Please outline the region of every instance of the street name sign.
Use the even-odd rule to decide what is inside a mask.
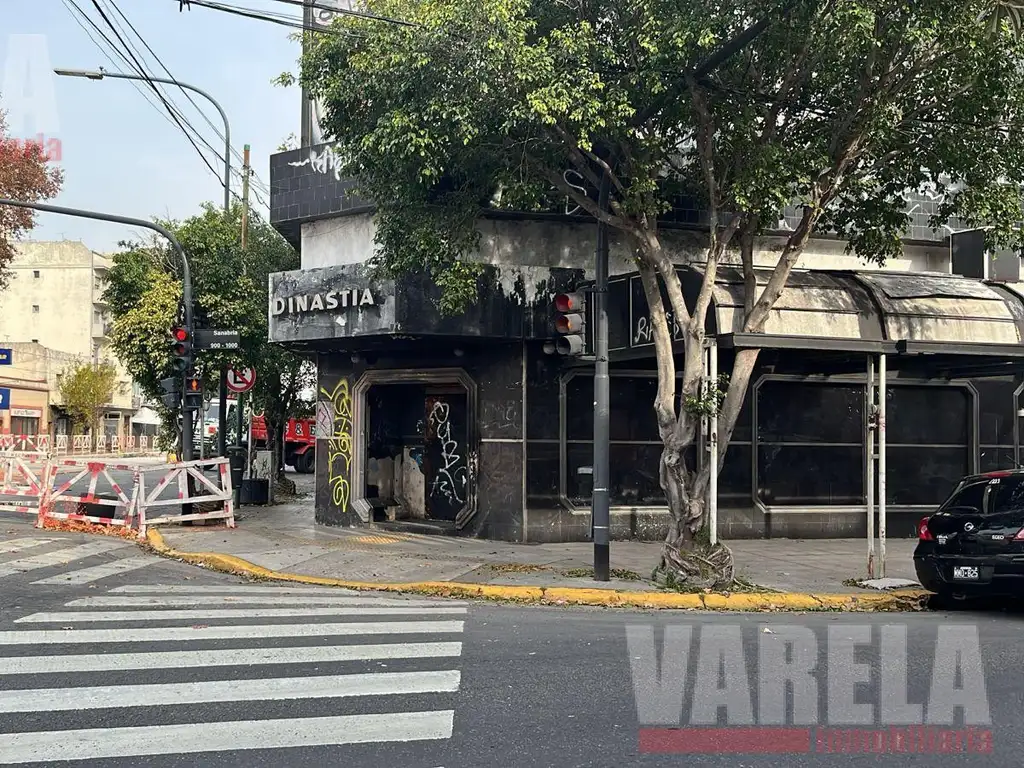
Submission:
[[[217,350],[235,350],[239,348],[240,342],[240,335],[238,331],[204,329],[198,329],[195,333],[196,347],[200,349]]]

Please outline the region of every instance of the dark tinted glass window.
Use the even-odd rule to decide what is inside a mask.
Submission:
[[[942,510],[950,510],[954,508],[960,508],[964,510],[972,510],[978,513],[982,513],[985,493],[989,483],[988,479],[969,484],[954,493],[942,506]]]
[[[1024,478],[1018,477],[1009,477],[1007,478],[1000,478],[998,483],[993,485],[988,504],[989,511],[996,514],[1024,510]]]

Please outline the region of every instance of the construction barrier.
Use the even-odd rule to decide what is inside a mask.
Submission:
[[[66,454],[68,450],[68,434],[57,434],[55,442],[55,452],[59,454]]]
[[[139,469],[138,465],[118,464],[95,461],[69,459],[51,462],[53,487],[41,518],[48,518],[122,526],[132,529],[139,489]],[[109,475],[110,469],[132,472],[131,488],[126,490]],[[94,505],[113,508],[110,515],[91,515],[83,512],[84,505]],[[69,479],[62,480],[63,475]]]
[[[73,438],[72,449],[74,453],[88,453],[91,449],[91,438],[87,435],[74,435]]]
[[[48,505],[49,493],[53,483],[52,465],[46,453],[9,453],[0,454],[0,510],[33,515],[37,516],[37,527],[40,523]]]
[[[158,465],[137,465],[138,483],[137,503],[140,537],[144,537],[149,526],[178,523],[189,521],[223,520],[227,527],[235,528],[232,485],[228,458],[213,458]],[[151,516],[150,510],[157,510],[162,507],[186,505],[205,505],[211,503],[218,503],[222,508],[187,514],[170,514]],[[214,480],[207,476],[207,471],[216,475]]]

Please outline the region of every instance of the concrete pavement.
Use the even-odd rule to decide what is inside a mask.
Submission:
[[[384,583],[449,582],[498,586],[603,589],[652,592],[657,589],[649,580],[660,555],[660,543],[629,541],[612,543],[613,580],[603,583],[592,580],[592,544],[583,543],[528,545],[393,532],[362,528],[330,528],[314,524],[311,498],[302,498],[294,502],[267,508],[242,508],[236,530],[166,527],[161,529],[164,545],[179,552],[216,553],[243,560],[265,570],[315,578]],[[844,585],[848,579],[866,578],[867,544],[861,540],[746,540],[727,543],[735,554],[738,574],[747,582],[775,591],[793,593],[866,594],[870,591]],[[887,576],[914,580],[912,554],[916,539],[899,539],[888,541]]]

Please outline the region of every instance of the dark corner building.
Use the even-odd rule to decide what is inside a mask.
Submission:
[[[553,296],[591,281],[597,227],[570,208],[545,215],[482,215],[480,298],[464,317],[443,317],[437,310],[438,291],[429,279],[415,275],[393,282],[371,282],[362,266],[375,248],[372,211],[336,173],[330,144],[276,154],[271,161],[271,223],[301,251],[301,270],[271,276],[270,339],[313,357],[318,365],[315,520],[326,525],[360,525],[529,542],[583,540],[590,536],[588,468],[592,457],[592,364],[549,353]],[[1018,255],[985,253],[980,233],[936,234],[925,225],[937,201],[926,193],[915,201],[903,255],[881,270],[865,267],[834,238],[813,240],[762,335],[739,334],[743,281],[735,268],[721,268],[708,323],[721,371],[728,373],[735,350],[753,345],[763,350],[719,482],[719,528],[722,538],[863,536],[867,528],[867,498],[877,473],[868,458],[870,398],[885,397],[888,535],[907,535],[963,473],[1011,467],[1022,461],[1024,294]],[[658,481],[660,447],[652,409],[656,382],[646,303],[622,242],[613,241],[610,310],[612,365],[611,485],[613,537],[662,538],[668,522]],[[701,214],[681,204],[664,223],[663,235],[689,291],[696,291],[702,268]],[[762,282],[773,264],[780,238],[765,237],[758,256]]]

